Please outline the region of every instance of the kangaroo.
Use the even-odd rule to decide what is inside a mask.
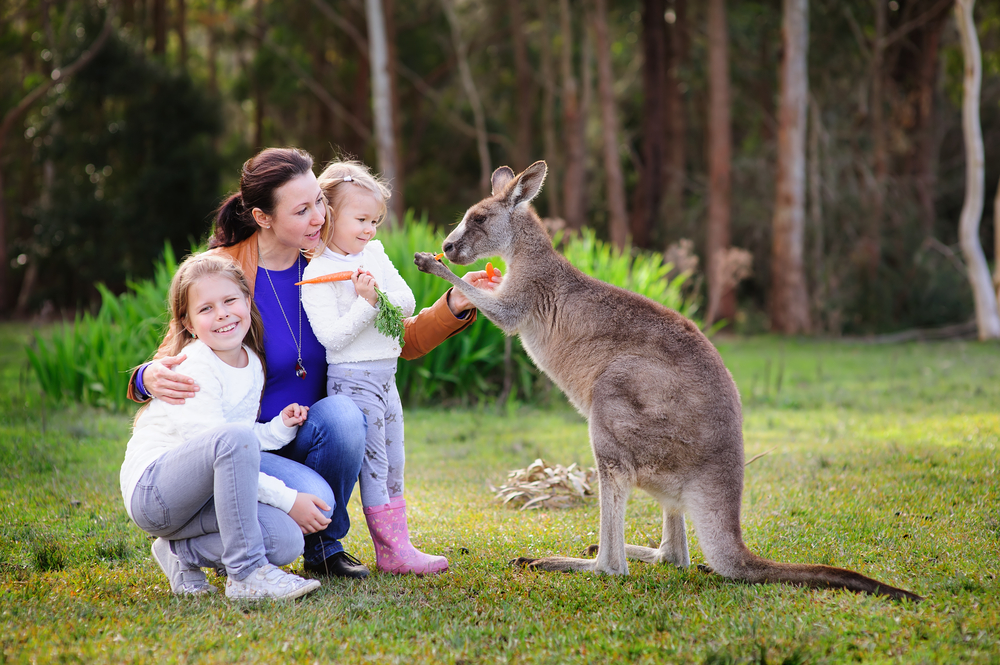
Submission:
[[[469,286],[429,252],[414,255],[419,270],[445,278],[506,334],[519,334],[529,356],[563,391],[589,423],[589,433],[599,477],[600,536],[596,559],[556,557],[514,559],[513,564],[546,571],[590,571],[618,575],[628,574],[627,557],[650,563],[668,562],[682,568],[690,565],[684,515],[690,515],[709,567],[723,577],[754,583],[786,583],[824,588],[841,588],[898,599],[921,600],[920,596],[845,569],[821,565],[777,563],[751,553],[742,540],[740,517],[744,472],[741,401],[736,385],[715,348],[691,320],[646,298],[584,275],[556,251],[530,203],[540,191],[548,169],[544,161],[538,161],[517,176],[509,167],[500,167],[492,174],[492,195],[471,207],[443,243],[443,252],[451,262],[464,265],[483,257],[502,256],[509,272],[494,292]],[[625,505],[633,487],[642,488],[662,506],[662,540],[658,549],[624,544]]]

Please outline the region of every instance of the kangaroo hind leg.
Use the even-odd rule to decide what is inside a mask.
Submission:
[[[663,529],[661,542],[658,548],[626,544],[625,549],[627,558],[640,561],[646,563],[655,564],[667,562],[681,568],[687,568],[690,564],[684,514],[681,510],[663,506]],[[599,552],[599,546],[593,545],[588,548],[588,553],[593,554]]]
[[[598,465],[600,508],[600,542],[597,559],[588,559],[565,557],[548,557],[536,559],[521,557],[513,560],[511,564],[546,571],[593,571],[606,574],[623,575],[628,574],[628,569],[624,539],[624,522],[627,500],[632,487],[631,479],[612,465],[602,464],[599,458]]]

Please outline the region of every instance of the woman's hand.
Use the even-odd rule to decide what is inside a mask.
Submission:
[[[283,424],[287,427],[291,427],[301,425],[307,418],[309,407],[303,406],[296,403],[292,403],[285,407],[280,413]]]
[[[485,271],[477,271],[466,273],[462,280],[477,288],[492,291],[503,281],[500,269],[494,269],[494,276],[490,279]],[[448,299],[448,305],[452,313],[457,316],[463,312],[474,308],[474,306],[460,290],[456,289],[452,289]]]
[[[186,399],[193,398],[200,387],[193,379],[172,369],[186,359],[186,353],[175,356],[169,356],[150,362],[143,372],[143,387],[146,393],[169,404],[176,405],[184,404]]]
[[[359,268],[352,276],[352,281],[358,295],[363,298],[374,308],[377,303],[377,297],[375,291],[377,285],[374,278],[371,273]]]
[[[315,495],[299,492],[291,509],[288,514],[299,526],[303,534],[310,534],[323,530],[331,521],[320,510],[332,510],[324,501]]]

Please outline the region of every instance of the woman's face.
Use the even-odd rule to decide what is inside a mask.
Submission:
[[[265,214],[258,208],[254,208],[254,216],[264,233],[273,234],[273,239],[279,244],[289,249],[308,250],[315,248],[320,241],[321,230],[326,219],[326,206],[316,178],[312,171],[293,178],[277,189],[275,193],[275,205],[271,215]]]

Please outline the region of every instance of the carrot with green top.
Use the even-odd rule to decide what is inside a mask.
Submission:
[[[384,335],[397,339],[401,347],[405,344],[404,339],[405,326],[403,322],[404,318],[401,308],[391,303],[385,293],[376,287],[376,307],[378,311],[374,324],[375,328]],[[328,283],[351,280],[356,271],[340,271],[297,282],[296,286],[303,285]]]

